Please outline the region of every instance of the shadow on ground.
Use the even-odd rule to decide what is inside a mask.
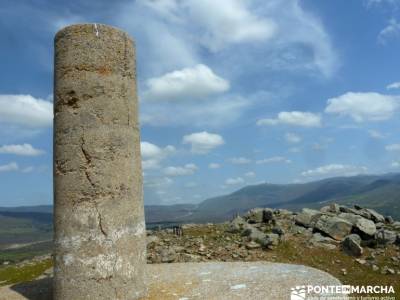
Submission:
[[[19,283],[11,286],[10,289],[21,295],[27,299],[32,300],[52,300],[52,278],[43,278],[23,283]]]

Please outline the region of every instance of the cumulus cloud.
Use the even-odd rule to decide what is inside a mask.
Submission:
[[[308,170],[301,173],[302,176],[307,177],[317,177],[338,176],[351,176],[367,172],[367,168],[363,166],[359,166],[339,164],[328,164],[330,165],[325,165],[317,168]]]
[[[165,101],[175,101],[203,99],[211,95],[221,93],[227,91],[229,88],[229,82],[226,80],[218,76],[208,67],[202,64],[199,64],[191,68],[185,68],[168,73],[162,76],[148,79],[146,83],[147,89],[143,96],[144,100]]]
[[[240,165],[245,164],[247,164],[251,163],[251,159],[244,157],[235,157],[228,160],[233,164]]]
[[[53,104],[50,102],[39,98],[35,98],[30,95],[0,95],[0,123],[4,123],[28,127],[31,128],[39,128],[51,126],[53,121]]]
[[[400,87],[400,82],[394,82],[386,86],[386,89],[390,90],[391,89],[399,89]]]
[[[383,44],[383,45],[387,43],[388,40],[392,38],[396,38],[400,37],[400,24],[397,20],[393,18],[394,19],[389,20],[388,25],[380,31],[377,38],[379,43]]]
[[[289,143],[298,143],[302,141],[301,135],[300,137],[299,135],[292,133],[286,133],[285,136],[285,140]]]
[[[216,163],[210,163],[208,166],[209,169],[219,169],[221,167],[220,164]]]
[[[321,126],[321,117],[317,114],[309,112],[294,111],[288,112],[284,111],[279,113],[277,117],[273,119],[269,118],[261,119],[256,122],[258,126],[278,125],[283,124],[281,125],[286,125],[306,127],[317,127]]]
[[[387,145],[385,148],[387,151],[396,152],[396,151],[400,151],[400,144],[389,144],[391,145]]]
[[[400,161],[394,161],[391,163],[391,167],[394,168],[400,168]]]
[[[256,164],[260,164],[277,163],[291,163],[291,160],[288,159],[284,157],[280,156],[273,156],[275,157],[266,158],[261,160],[257,160],[256,163]]]
[[[245,182],[245,180],[243,178],[239,177],[235,178],[229,178],[225,180],[225,184],[228,185],[237,185],[244,184]]]
[[[361,93],[349,92],[337,97],[328,99],[325,112],[331,114],[336,114],[345,116],[349,116],[357,122],[372,121],[380,121],[390,119],[395,111],[399,108],[399,104],[400,96],[386,95],[373,92]]]
[[[19,169],[19,168],[18,164],[14,162],[10,162],[10,163],[4,165],[0,165],[0,172],[5,172],[18,171]]]
[[[190,134],[183,137],[182,143],[185,144],[190,144],[192,153],[200,154],[204,154],[208,153],[212,150],[224,144],[225,142],[222,136],[213,133],[209,133],[205,131],[201,132],[199,132]]]
[[[170,166],[164,169],[163,171],[165,175],[170,176],[185,176],[194,174],[198,169],[198,167],[194,164],[190,163],[183,166],[179,166],[175,167],[176,166]]]
[[[144,141],[141,144],[142,166],[144,170],[155,169],[156,169],[160,168],[160,164],[163,159],[172,154],[175,152],[175,147],[169,145],[163,148],[160,147],[154,144]]]
[[[277,30],[275,22],[268,18],[261,18],[251,12],[246,6],[245,2],[238,0],[222,0],[218,1],[208,0],[199,1],[195,0],[188,0],[185,4],[193,20],[206,30],[201,37],[201,43],[213,51],[217,51],[226,45],[247,42],[251,42],[264,41],[269,39],[275,35]]]
[[[37,156],[45,153],[43,150],[37,149],[32,146],[33,145],[28,144],[24,143],[26,144],[18,145],[6,145],[0,146],[0,154],[11,154],[23,156]]]

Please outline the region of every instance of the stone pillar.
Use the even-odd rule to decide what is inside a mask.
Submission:
[[[67,27],[58,32],[55,38],[54,100],[54,199],[55,257],[54,299],[61,300],[98,299],[138,299],[146,293],[144,272],[146,261],[144,213],[142,190],[142,177],[140,153],[140,139],[138,119],[138,104],[136,91],[135,50],[133,42],[127,34],[115,28],[97,24],[81,24]]]

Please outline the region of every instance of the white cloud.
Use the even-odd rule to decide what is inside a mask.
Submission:
[[[225,184],[228,185],[237,185],[244,184],[245,182],[243,178],[239,177],[235,178],[229,178],[225,180]]]
[[[146,83],[147,89],[143,96],[145,100],[164,101],[187,101],[199,99],[204,99],[209,96],[227,91],[230,86],[228,81],[218,76],[208,67],[202,64],[199,64],[191,68],[186,68],[168,73],[159,77],[148,79]]]
[[[394,82],[386,86],[386,89],[390,90],[391,89],[399,89],[400,87],[400,82]]]
[[[256,163],[256,164],[260,164],[277,163],[291,163],[291,160],[288,159],[284,157],[280,156],[273,156],[275,157],[266,158],[261,160],[257,160]]]
[[[45,153],[43,150],[37,149],[32,146],[33,145],[28,144],[24,143],[26,144],[18,145],[6,145],[0,146],[0,154],[11,154],[23,156],[37,156]]]
[[[144,141],[141,144],[142,166],[144,170],[155,169],[156,169],[160,168],[160,164],[163,159],[172,154],[175,152],[175,147],[169,145],[163,148],[161,148],[158,146],[154,144]]]
[[[306,127],[317,127],[321,126],[321,118],[319,115],[309,112],[292,111],[290,112],[280,112],[276,118],[272,119],[265,118],[267,119],[261,119],[257,121],[257,126],[272,125],[281,125],[279,124],[286,125]]]
[[[18,164],[14,162],[10,162],[9,164],[4,165],[0,165],[0,172],[4,172],[17,171],[19,170],[19,168]]]
[[[219,169],[221,167],[220,164],[216,163],[210,163],[208,166],[209,169]]]
[[[361,93],[349,92],[337,97],[328,99],[325,111],[327,113],[348,116],[352,117],[356,122],[371,121],[379,121],[386,120],[392,117],[393,113],[398,109],[399,105],[400,96],[386,95],[373,92]]]
[[[368,133],[371,138],[378,139],[382,139],[386,137],[386,135],[376,130],[368,130]]]
[[[286,133],[285,136],[286,141],[290,143],[298,143],[302,141],[301,135],[300,137],[299,135],[292,133]]]
[[[228,160],[233,164],[240,165],[245,164],[247,164],[251,163],[251,159],[249,159],[245,157],[234,157],[236,158],[232,158]]]
[[[200,154],[205,154],[218,147],[224,144],[224,140],[221,135],[205,132],[207,131],[202,131],[204,132],[199,132],[190,134],[183,137],[182,143],[185,144],[190,144],[191,146],[191,150],[193,153]]]
[[[252,171],[250,171],[246,173],[243,175],[246,177],[255,177],[256,175],[256,173]]]
[[[35,98],[30,95],[0,95],[0,123],[4,123],[13,124],[21,126],[25,126],[31,128],[51,127],[53,120],[53,105],[52,103],[39,98]]]
[[[400,151],[400,144],[390,144],[392,145],[388,145],[384,148],[388,151],[392,151],[394,152],[396,151]]]
[[[176,167],[174,166],[170,166],[164,169],[163,171],[165,175],[170,176],[185,176],[194,174],[197,169],[198,171],[198,167],[194,164],[190,163],[191,164],[187,164],[181,167],[181,166]]]
[[[301,175],[307,177],[316,177],[337,176],[351,176],[367,172],[367,168],[362,166],[347,165],[339,164],[328,164],[330,165],[326,165],[316,168],[317,169],[312,169],[302,172]]]
[[[265,18],[261,18],[252,13],[246,6],[247,3],[240,0],[218,0],[220,1],[206,0],[199,1],[195,0],[189,0],[184,3],[189,10],[191,18],[206,30],[201,37],[201,42],[211,50],[216,51],[227,45],[248,42],[264,41],[273,37],[277,31],[276,24],[272,20]]]
[[[391,38],[396,38],[400,37],[400,24],[397,20],[393,18],[394,19],[389,20],[389,24],[384,28],[379,33],[377,38],[379,43],[383,44],[383,45],[387,43],[387,41]]]

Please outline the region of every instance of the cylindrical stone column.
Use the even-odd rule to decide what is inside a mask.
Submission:
[[[54,299],[59,300],[100,299],[138,299],[146,293],[144,273],[146,261],[144,213],[143,204],[137,93],[136,89],[135,50],[133,42],[127,34],[115,28],[98,24],[85,24],[66,27],[55,35],[54,102],[54,203],[55,251]]]

